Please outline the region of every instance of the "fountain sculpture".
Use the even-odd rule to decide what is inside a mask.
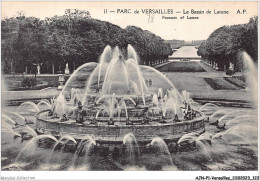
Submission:
[[[70,77],[60,94],[54,101],[50,109],[37,113],[36,129],[39,133],[52,135],[58,137],[69,135],[76,139],[81,140],[88,135],[92,136],[97,144],[104,147],[115,148],[125,140],[124,136],[128,134],[134,135],[139,145],[146,145],[156,138],[159,137],[168,144],[171,142],[176,141],[185,134],[192,132],[200,133],[204,132],[204,117],[202,113],[191,108],[190,94],[185,91],[181,95],[171,82],[162,74],[158,71],[148,66],[142,66],[138,64],[138,57],[133,47],[129,44],[127,48],[127,53],[123,54],[118,47],[113,48],[107,46],[101,56],[99,63],[87,63],[78,68]],[[146,77],[147,72],[152,72],[155,78]]]

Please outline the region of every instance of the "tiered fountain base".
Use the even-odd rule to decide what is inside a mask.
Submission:
[[[124,136],[131,132],[135,137],[137,141],[140,146],[150,143],[153,138],[158,137],[162,138],[166,143],[166,144],[170,144],[172,142],[177,142],[179,138],[188,133],[203,133],[205,129],[204,119],[207,119],[200,112],[199,114],[200,116],[195,118],[191,120],[187,120],[178,122],[174,122],[173,120],[166,120],[167,123],[151,122],[149,124],[139,125],[129,125],[117,124],[113,125],[101,124],[96,125],[85,123],[78,123],[74,120],[69,120],[65,122],[61,122],[60,119],[46,119],[49,111],[42,111],[37,116],[36,129],[39,133],[44,134],[50,134],[54,136],[59,137],[69,135],[73,137],[78,140],[84,139],[87,135],[92,136],[98,145],[102,145],[104,147],[115,147],[123,144]]]

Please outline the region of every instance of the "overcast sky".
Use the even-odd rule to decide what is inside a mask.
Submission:
[[[224,25],[243,24],[248,22],[250,18],[257,15],[257,2],[2,2],[2,19],[16,15],[18,11],[24,11],[26,16],[33,16],[42,19],[56,15],[63,15],[66,8],[67,9],[77,9],[86,10],[90,12],[92,18],[108,21],[121,27],[124,28],[129,25],[137,26],[145,30],[148,30],[158,35],[167,40],[174,39],[184,40],[188,41],[193,40],[201,40],[206,39],[215,29]],[[148,14],[134,14],[135,9],[141,10],[142,9],[173,9],[174,14],[163,14],[165,15],[158,14],[154,15],[153,23],[148,23]],[[178,18],[184,15],[183,10],[191,11],[191,9],[204,11],[205,14],[185,14],[185,20],[175,19],[162,19],[162,16],[169,17],[177,16]],[[117,9],[131,9],[132,14],[122,14],[114,13],[104,14],[104,9],[117,11]],[[217,11],[229,11],[228,15],[213,14],[214,9]],[[191,16],[199,16],[197,20],[186,19],[186,15]],[[242,12],[243,9],[247,10],[245,14],[237,14],[238,9]],[[206,10],[211,10],[212,14],[210,15],[206,14]],[[176,13],[176,11],[180,11],[181,13]]]

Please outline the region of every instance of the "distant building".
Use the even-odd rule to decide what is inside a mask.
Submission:
[[[172,49],[175,50],[173,49],[177,49],[183,46],[198,46],[202,43],[206,41],[207,40],[197,40],[187,41],[181,40],[177,40],[173,39],[175,40],[165,40],[165,42],[170,44]]]
[[[207,40],[192,40],[192,45],[195,46],[201,46],[199,45]]]
[[[183,40],[165,40],[165,42],[170,44],[172,49],[177,49],[184,45],[185,41]]]

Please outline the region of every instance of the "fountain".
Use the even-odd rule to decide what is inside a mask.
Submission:
[[[138,57],[132,46],[128,45],[127,51],[114,47],[107,46],[101,56],[99,63],[87,63],[81,66],[71,75],[59,96],[54,97],[49,100],[44,99],[39,102],[25,102],[18,107],[9,107],[3,110],[1,127],[2,141],[2,170],[134,170],[233,170],[241,169],[253,170],[257,168],[258,141],[257,134],[257,121],[254,110],[240,108],[222,107],[211,102],[201,104],[192,100],[190,93],[184,90],[180,93],[168,79],[160,72],[148,66],[138,65]],[[152,80],[152,84],[147,87],[146,83],[150,80]],[[29,125],[31,117],[35,118]]]
[[[87,63],[79,67],[71,76],[58,97],[53,102],[51,109],[43,111],[37,114],[36,130],[40,133],[61,137],[68,134],[77,139],[82,139],[87,135],[95,136],[95,140],[98,144],[113,147],[124,140],[125,135],[133,134],[140,145],[145,145],[150,142],[156,137],[159,136],[168,143],[177,140],[183,135],[190,132],[200,133],[204,131],[204,117],[202,113],[191,108],[190,100],[190,96],[188,92],[184,92],[182,96],[168,79],[158,71],[150,67],[138,65],[138,57],[133,47],[129,44],[127,50],[127,55],[123,54],[121,50],[117,47],[113,49],[109,46],[107,46],[101,56],[99,64],[95,63]],[[145,72],[151,72],[156,76],[156,80],[153,81],[153,85],[148,88],[145,82]],[[49,107],[49,104],[43,101],[38,104],[43,104]]]
[[[182,149],[185,143],[197,145],[203,153],[208,154],[203,142],[210,142],[204,137],[199,137],[205,130],[205,122],[207,117],[201,112],[215,105],[209,104],[202,106],[201,111],[194,109],[192,104],[194,102],[187,91],[180,93],[174,86],[162,73],[151,67],[138,64],[138,57],[133,47],[128,45],[126,54],[117,47],[112,48],[108,45],[100,57],[100,63],[87,63],[81,66],[71,75],[58,96],[48,100],[42,100],[37,104],[28,101],[23,103],[14,111],[5,111],[6,114],[2,114],[2,129],[6,133],[10,133],[17,141],[21,136],[21,141],[24,146],[18,154],[14,163],[28,160],[25,156],[24,160],[21,155],[26,155],[29,149],[35,155],[45,151],[40,149],[50,148],[45,157],[41,156],[45,165],[43,169],[52,170],[64,162],[58,155],[70,154],[68,161],[69,165],[68,170],[86,170],[93,154],[103,157],[120,169],[135,168],[141,168],[148,163],[143,161],[143,155],[154,151],[160,161],[159,165],[175,166],[171,155]],[[36,114],[36,120],[32,125],[28,125],[28,117]],[[146,80],[152,80],[152,84],[147,87]],[[146,168],[155,169],[157,165]]]

